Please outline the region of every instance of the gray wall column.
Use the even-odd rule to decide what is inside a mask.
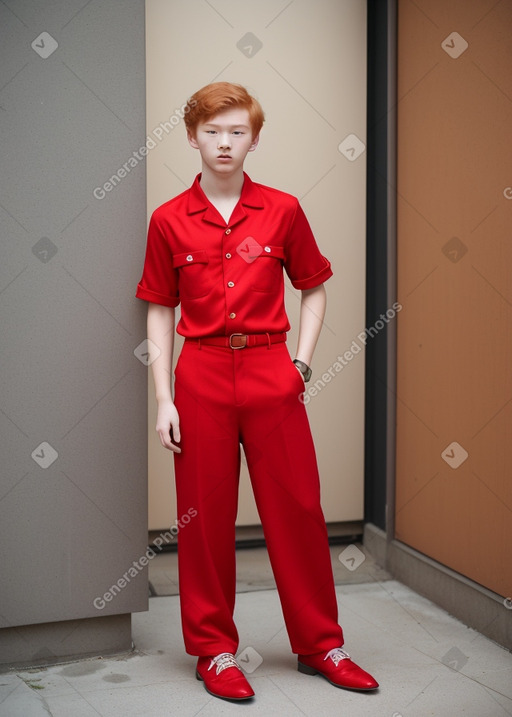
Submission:
[[[1,368],[0,430],[2,453],[0,472],[0,661],[2,665],[50,662],[76,655],[119,651],[131,647],[130,613],[147,609],[147,463],[147,368],[144,355],[145,307],[133,297],[144,256],[146,222],[145,161],[139,149],[145,142],[144,0],[57,0],[51,3],[22,0],[0,4],[0,127],[2,150],[0,206],[0,237],[2,248],[0,275]]]

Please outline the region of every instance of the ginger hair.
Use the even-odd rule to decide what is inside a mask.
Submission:
[[[187,102],[184,116],[184,120],[188,133],[194,137],[198,124],[206,122],[216,115],[231,109],[240,108],[248,110],[251,129],[254,138],[258,135],[264,123],[264,113],[258,100],[251,96],[246,89],[241,85],[228,82],[216,82],[205,86],[193,94]]]

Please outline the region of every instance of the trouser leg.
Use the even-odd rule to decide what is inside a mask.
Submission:
[[[292,362],[285,344],[277,344],[268,349],[252,349],[240,353],[236,382],[239,398],[243,400],[240,416],[242,437],[254,493],[281,602],[284,618],[293,652],[303,654],[326,651],[343,644],[343,634],[338,622],[338,612],[326,525],[320,502],[320,486],[315,452],[305,408],[298,398],[304,388],[302,378]]]
[[[222,652],[236,653],[238,645],[238,634],[233,619],[236,585],[235,542],[235,524],[237,509],[240,459],[238,429],[233,409],[233,389],[231,352],[192,344],[185,344],[176,369],[175,400],[180,419],[182,453],[175,455],[175,466],[178,518],[194,508],[197,513],[178,535],[178,559],[181,613],[183,633],[186,651],[190,654],[201,656],[216,655]]]

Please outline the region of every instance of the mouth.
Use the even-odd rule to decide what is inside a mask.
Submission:
[[[231,157],[230,155],[222,154],[218,156],[218,159],[231,159]]]

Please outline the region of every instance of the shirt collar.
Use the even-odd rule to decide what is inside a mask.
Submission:
[[[189,191],[188,206],[188,213],[193,214],[208,209],[212,206],[200,185],[201,172],[196,177]],[[244,171],[244,182],[241,193],[240,202],[242,205],[259,209],[264,207],[263,197],[256,184],[255,185]]]

